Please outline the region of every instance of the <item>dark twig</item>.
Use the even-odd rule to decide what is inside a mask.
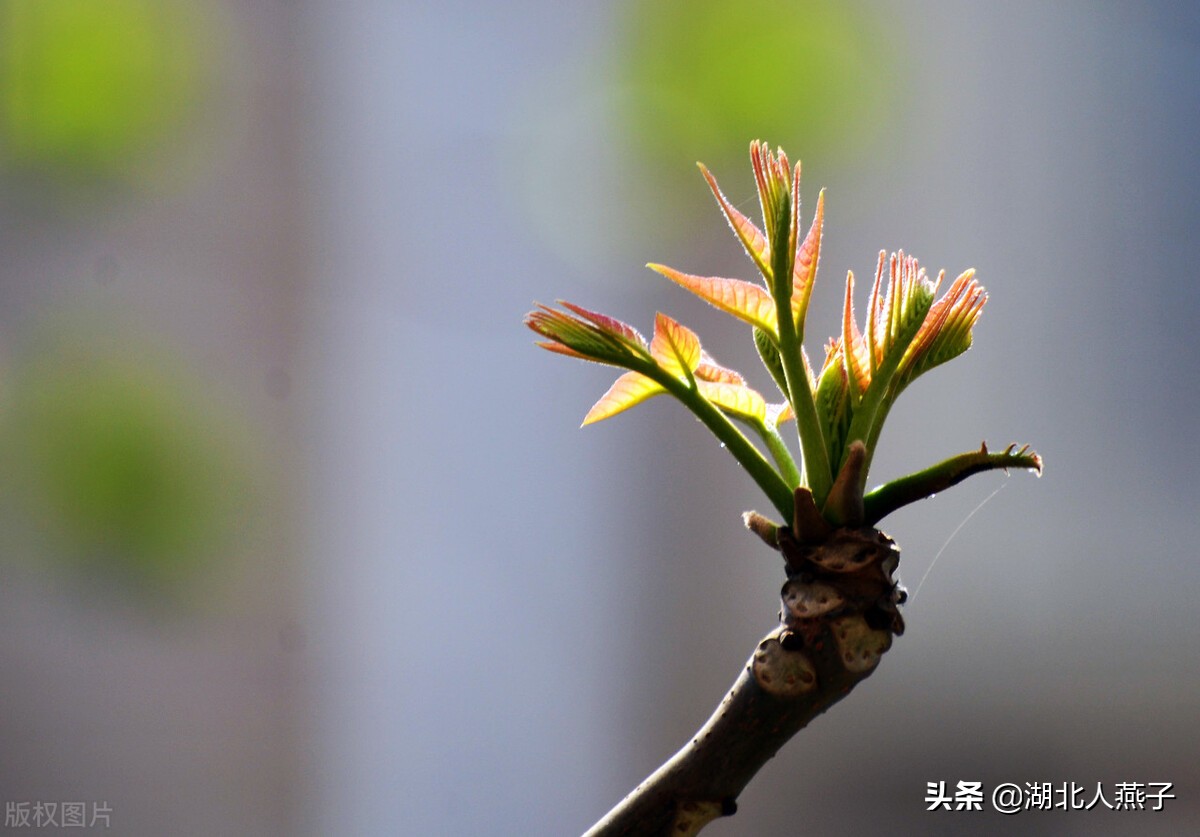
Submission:
[[[778,547],[784,556],[789,577],[783,588],[779,626],[764,637],[720,706],[693,739],[590,829],[585,837],[695,835],[710,821],[736,812],[736,799],[754,775],[795,734],[871,674],[904,625],[897,609],[905,595],[892,579],[899,553],[893,542],[876,529],[837,529],[820,544],[798,544],[788,528],[777,531]]]

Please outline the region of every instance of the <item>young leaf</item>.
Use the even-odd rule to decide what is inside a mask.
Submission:
[[[767,414],[766,404],[760,393],[747,386],[721,382],[698,380],[697,385],[701,394],[723,411],[733,417],[753,425],[758,425],[765,422]]]
[[[862,332],[853,313],[854,275],[848,272],[839,338],[830,341],[820,375],[814,375],[803,346],[806,315],[819,264],[824,218],[823,190],[806,235],[800,240],[800,164],[792,167],[784,153],[756,140],[749,149],[763,221],[762,230],[733,206],[706,167],[699,167],[727,221],[765,280],[765,287],[737,279],[691,275],[654,263],[651,268],[714,306],[751,325],[759,354],[786,401],[770,406],[738,373],[717,363],[702,349],[695,333],[660,312],[650,342],[620,321],[565,302],[559,310],[540,305],[525,318],[528,326],[546,339],[536,344],[552,352],[627,369],[585,416],[585,424],[605,419],[664,391],[675,396],[724,443],[793,527],[816,538],[824,531],[813,522],[825,513],[821,526],[870,524],[889,509],[983,469],[1013,466],[1041,468],[1041,459],[1026,449],[965,454],[864,495],[862,488],[884,421],[896,397],[916,376],[966,351],[987,296],[970,270],[960,275],[941,299],[935,299],[944,271],[932,282],[913,257],[881,252]],[[777,431],[782,422],[795,418],[803,455],[803,476]],[[742,421],[760,436],[778,471],[729,419]]]
[[[686,381],[691,379],[692,374],[700,362],[701,356],[701,346],[697,336],[694,332],[662,313],[656,314],[654,334],[650,346],[650,354],[660,367],[675,377]]]
[[[971,346],[973,329],[987,300],[987,294],[974,277],[975,270],[967,270],[958,276],[944,296],[933,305],[902,360],[898,374],[900,388],[928,370],[965,352]]]
[[[591,361],[625,367],[650,360],[650,354],[646,342],[638,332],[626,324],[614,319],[565,302],[559,301],[570,313],[559,311],[536,302],[536,310],[526,315],[525,324],[532,330],[549,340],[536,344],[548,350]]]
[[[853,307],[854,276],[852,271],[848,271],[843,312],[843,331],[841,345],[842,355],[851,395],[855,404],[867,389],[871,381],[865,342],[855,320]]]
[[[824,211],[824,189],[819,192],[816,211],[808,233],[797,252],[793,272],[793,284],[792,308],[798,339],[803,340],[806,315],[818,267],[821,241],[823,233]],[[797,182],[796,201],[798,205],[798,180]]]
[[[787,242],[791,237],[789,257],[794,253],[795,239],[789,228],[794,214],[791,190],[793,174],[786,155],[781,149],[776,153],[771,152],[768,143],[761,141],[751,143],[750,152],[771,258],[772,272],[774,276],[774,260],[778,257],[777,244]]]
[[[889,279],[886,295],[880,296],[885,254],[881,250],[868,316],[868,338],[873,373],[885,366],[894,371],[926,322],[944,273],[940,273],[936,282],[930,282],[917,260],[900,252],[889,258]]]
[[[697,163],[700,169],[731,227],[741,242],[745,250],[757,266],[765,281],[769,284],[771,279],[770,258],[770,247],[765,236],[750,219],[736,209],[721,192],[715,178],[703,164]]]
[[[648,267],[690,291],[711,305],[742,320],[747,323],[774,336],[777,330],[775,305],[770,295],[763,287],[741,280],[716,277],[704,277],[686,274],[663,265],[650,263]]]
[[[866,464],[869,466],[883,423],[899,391],[895,384],[898,369],[906,352],[925,321],[934,297],[936,286],[929,281],[915,259],[900,253],[890,258],[890,275],[886,297],[881,295],[883,264],[881,253],[868,311],[868,336],[862,342],[862,367],[866,372],[868,384],[860,400],[855,403],[855,413],[847,433],[847,443],[857,440],[865,442],[867,450]],[[862,473],[865,480],[866,469]]]
[[[841,341],[834,338],[827,346],[826,358],[816,386],[814,399],[819,421],[824,431],[829,462],[840,462],[847,439],[847,434],[853,413],[853,405],[849,390],[849,382],[842,354]]]
[[[654,396],[665,392],[664,387],[642,374],[630,371],[620,376],[603,396],[590,408],[581,425],[585,426],[613,416]]]
[[[786,402],[767,405],[767,420],[770,425],[776,428],[782,424],[790,420],[794,420],[795,416],[790,403]]]
[[[723,366],[713,359],[707,352],[702,350],[700,362],[695,370],[695,376],[699,379],[712,382],[733,384],[745,386],[746,382],[742,375],[735,370]]]
[[[785,399],[789,398],[788,388],[784,369],[778,346],[777,340],[765,330],[760,328],[755,328],[753,332],[754,342],[760,358]]]

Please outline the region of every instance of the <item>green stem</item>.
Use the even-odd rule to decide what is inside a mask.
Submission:
[[[743,467],[766,495],[777,511],[790,523],[793,513],[793,490],[763,455],[719,409],[700,394],[698,390],[658,367],[637,370],[650,377],[678,399],[723,443],[725,447]]]
[[[806,482],[819,508],[824,503],[832,483],[833,478],[823,433],[818,417],[812,389],[803,366],[800,349],[803,336],[798,333],[791,309],[791,298],[793,290],[792,276],[794,253],[789,252],[788,220],[790,216],[790,200],[785,198],[779,212],[779,221],[774,229],[782,231],[772,243],[772,294],[776,307],[779,338],[779,347],[787,389],[787,395],[796,417]]]
[[[990,453],[984,445],[980,450],[957,455],[929,468],[887,483],[866,494],[864,498],[865,525],[871,526],[900,507],[931,496],[964,480],[971,475],[989,470],[1021,468],[1034,470],[1040,475],[1042,468],[1042,458],[1025,447],[1018,450],[1014,444],[1001,453]]]
[[[923,312],[920,317],[913,317],[906,330],[898,335],[883,361],[874,371],[872,379],[860,403],[856,407],[846,438],[846,452],[851,442],[861,439],[867,447],[866,458],[862,475],[863,483],[859,488],[865,488],[865,481],[885,419],[903,386],[896,386],[896,378],[900,363],[909,345],[916,335],[925,316]],[[839,467],[845,462],[847,454],[844,450]]]
[[[793,489],[799,486],[801,482],[801,476],[796,463],[789,450],[777,430],[766,422],[757,422],[753,426],[763,440],[769,452],[776,463],[784,479]]]

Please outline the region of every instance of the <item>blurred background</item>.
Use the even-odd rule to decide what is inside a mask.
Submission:
[[[1183,834],[1200,822],[1200,664],[1196,497],[1200,293],[1188,257],[1200,211],[1200,12],[1189,2],[618,2],[219,2],[215,0],[0,0],[0,798],[7,806],[80,801],[121,834],[579,834],[689,738],[712,710],[776,615],[780,560],[741,528],[740,512],[768,506],[749,479],[680,406],[661,399],[583,432],[577,423],[614,376],[536,350],[520,319],[533,300],[569,299],[649,330],[658,309],[696,328],[708,350],[768,391],[746,329],[640,267],[651,260],[707,275],[753,276],[693,165],[703,159],[744,212],[756,209],[746,146],[760,136],[804,160],[805,216],[827,186],[826,236],[809,329],[818,341],[835,330],[845,269],[869,277],[879,249],[902,249],[953,275],[973,265],[991,294],[972,352],[911,388],[893,413],[871,476],[878,483],[979,445],[1030,441],[1047,459],[1045,477],[986,475],[883,522],[902,547],[908,628],[872,678],[788,745],[745,791],[738,815],[708,827],[716,835],[908,833]],[[926,813],[928,781],[1082,784],[1173,782],[1163,812]]]

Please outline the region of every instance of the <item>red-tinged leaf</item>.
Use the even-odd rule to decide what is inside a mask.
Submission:
[[[643,338],[632,328],[616,320],[567,303],[562,303],[567,310],[562,311],[535,302],[536,309],[525,316],[525,324],[533,331],[568,350],[550,349],[569,356],[627,368],[649,360],[648,347]],[[538,344],[549,349],[548,344]]]
[[[820,190],[815,214],[809,230],[797,253],[793,273],[793,285],[792,304],[793,316],[798,328],[802,329],[818,269],[820,249],[823,232],[824,212],[824,190]]]
[[[841,352],[841,339],[838,337],[831,337],[825,344],[825,356],[820,370],[817,376],[817,380],[824,376],[826,371],[832,364],[841,365],[843,362]]]
[[[864,341],[854,317],[853,302],[854,276],[852,272],[848,272],[843,317],[843,330],[842,347],[846,373],[855,393],[860,394],[866,390],[870,382],[870,372]]]
[[[791,213],[789,221],[789,234],[788,243],[789,251],[793,256],[793,276],[794,278],[795,257],[800,234],[801,174],[801,162],[797,161],[792,172],[791,199],[790,203]]]
[[[906,384],[920,374],[966,351],[972,343],[972,330],[980,315],[988,295],[974,277],[974,270],[967,270],[958,276],[944,296],[933,304],[921,327],[905,355],[900,369]]]
[[[591,311],[582,307],[559,299],[558,304],[565,308],[590,321],[603,331],[630,343],[646,347],[646,341],[637,330],[621,321],[611,317]]]
[[[885,254],[881,251],[871,297],[867,320],[867,344],[872,376],[883,369],[888,369],[887,376],[894,374],[926,320],[936,292],[937,283],[931,282],[916,259],[899,251],[888,259],[888,285],[885,293],[883,289]]]
[[[883,336],[887,331],[883,319],[885,315],[884,311],[887,303],[883,288],[884,269],[887,257],[886,251],[881,250],[878,257],[877,268],[869,302],[867,316],[867,343],[870,349],[869,356],[872,377],[882,362],[884,353]]]
[[[777,153],[771,152],[768,144],[763,141],[755,141],[751,143],[750,152],[768,241],[776,241],[780,240],[775,231],[782,201],[789,196],[792,176],[791,168],[785,153],[780,148]]]
[[[723,366],[718,363],[706,352],[702,350],[700,362],[694,371],[697,379],[718,383],[725,383],[745,386],[746,382],[742,375],[735,370]]]
[[[789,420],[793,420],[795,415],[790,403],[785,402],[777,404],[767,404],[767,419],[770,424],[776,427]]]
[[[660,312],[656,314],[654,335],[650,345],[650,353],[659,366],[681,380],[686,380],[691,372],[695,370],[701,360],[701,347],[698,337],[694,332]]]
[[[762,395],[749,387],[735,384],[704,381],[697,382],[700,393],[706,398],[725,412],[745,421],[760,423],[766,419],[766,405]]]
[[[763,234],[752,221],[733,206],[721,191],[715,178],[703,164],[698,164],[700,169],[731,227],[747,253],[755,263],[763,277],[768,281],[771,275],[769,243]]]
[[[704,277],[687,274],[662,265],[651,263],[646,266],[695,294],[713,306],[773,335],[777,334],[777,324],[774,302],[768,292],[760,286],[740,280],[716,277]]]
[[[619,377],[602,397],[594,404],[585,417],[581,426],[585,426],[613,416],[648,399],[665,391],[658,383],[640,373],[628,372]]]
[[[817,379],[806,352],[803,346],[801,346],[801,357],[807,380],[809,385],[810,391],[815,389],[817,383]]]
[[[591,362],[598,362],[593,358],[563,344],[551,341],[536,341],[535,345],[549,351],[584,360]]]

